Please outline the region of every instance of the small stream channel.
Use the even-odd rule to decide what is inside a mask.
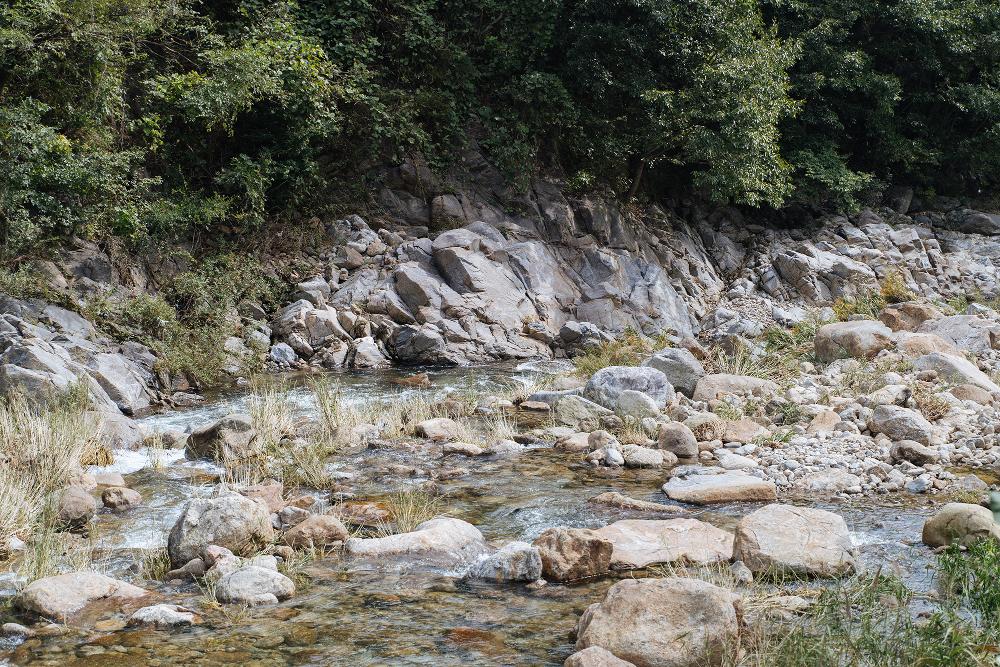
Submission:
[[[572,633],[579,615],[615,581],[611,578],[580,585],[506,586],[466,582],[447,571],[366,571],[336,558],[312,563],[306,568],[311,581],[286,602],[224,617],[206,613],[204,625],[178,631],[136,630],[72,632],[56,637],[36,638],[19,645],[0,643],[0,664],[33,665],[302,665],[560,665],[572,649]],[[393,462],[424,469],[458,465],[470,469],[467,475],[439,482],[446,492],[448,514],[477,525],[489,541],[530,540],[552,526],[599,527],[623,518],[659,518],[591,503],[589,498],[606,491],[617,491],[636,498],[670,504],[659,488],[667,475],[662,471],[595,468],[582,464],[578,455],[543,448],[531,449],[514,458],[443,463],[414,448],[365,451],[346,456],[340,465],[358,476],[350,483],[369,496],[389,493],[427,478],[369,474],[365,471]],[[142,550],[165,547],[167,535],[186,499],[209,494],[218,469],[209,463],[184,461],[181,451],[121,453],[113,466],[144,498],[142,506],[124,515],[99,514],[94,540],[110,575],[134,581]],[[895,571],[914,589],[931,587],[930,551],[919,544],[920,528],[930,508],[905,504],[900,496],[813,505],[844,515],[867,567]],[[485,394],[503,383],[524,380],[543,368],[529,366],[430,370],[432,388],[400,390],[393,371],[343,374],[339,379],[348,400],[394,400],[400,393],[470,391]],[[238,393],[216,397],[199,408],[151,416],[142,421],[149,430],[188,430],[240,409],[246,396]],[[727,528],[756,506],[738,504],[689,509],[688,515]],[[180,589],[136,580],[145,587],[158,587],[174,601],[198,609],[200,592],[192,583]],[[288,397],[303,414],[314,409],[308,389],[298,386]]]

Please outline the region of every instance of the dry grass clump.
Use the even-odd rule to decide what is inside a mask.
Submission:
[[[934,422],[941,419],[947,415],[951,408],[951,403],[932,388],[932,386],[926,383],[916,383],[911,386],[912,396],[919,410],[927,420]]]
[[[886,303],[891,304],[902,303],[914,299],[916,295],[907,287],[901,272],[897,271],[893,271],[888,274],[880,281],[879,288],[880,294]]]
[[[627,329],[624,333],[615,339],[587,349],[584,353],[573,358],[576,374],[585,377],[589,377],[599,370],[611,366],[638,366],[652,353],[667,346],[668,342],[665,336],[650,338],[642,335],[631,329]]]
[[[423,489],[408,489],[393,494],[383,499],[383,505],[391,517],[389,521],[379,521],[376,526],[376,533],[380,537],[401,533],[412,532],[421,523],[439,516],[445,513],[444,503],[441,496],[434,495]]]
[[[796,376],[798,371],[795,360],[787,356],[773,353],[755,354],[746,342],[738,339],[734,349],[726,350],[720,347],[713,347],[709,352],[708,358],[703,362],[706,372],[747,376],[770,380],[781,384]]]
[[[28,541],[35,532],[43,528],[50,513],[45,511],[50,493],[66,486],[73,476],[81,471],[81,463],[94,459],[99,449],[98,439],[99,425],[93,415],[87,413],[83,392],[75,388],[64,396],[54,397],[43,404],[31,402],[22,394],[14,393],[0,399],[0,553],[12,537],[18,536]]]

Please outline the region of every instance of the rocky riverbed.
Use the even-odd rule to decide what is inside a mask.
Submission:
[[[714,447],[696,439],[695,457],[685,457],[661,423],[643,445],[618,440],[614,411],[604,408],[589,433],[565,426],[559,402],[540,420],[553,389],[522,396],[517,409],[503,407],[512,383],[578,384],[568,367],[531,365],[521,370],[497,367],[427,372],[429,387],[400,389],[396,372],[343,375],[343,401],[454,402],[452,417],[435,417],[417,427],[426,435],[387,442],[369,433],[365,445],[336,458],[329,470],[336,483],[332,491],[259,486],[230,492],[216,485],[227,473],[212,457],[191,460],[191,437],[170,435],[221,423],[247,409],[252,396],[236,395],[196,409],[153,416],[139,422],[144,433],[164,433],[178,449],[155,447],[119,452],[114,465],[89,469],[98,496],[108,482],[133,489],[141,498],[133,508],[100,510],[88,520],[96,568],[111,578],[100,582],[56,580],[49,591],[25,589],[14,598],[17,622],[37,620],[23,631],[5,625],[7,659],[16,664],[214,664],[237,661],[253,664],[560,664],[585,641],[621,652],[597,626],[582,636],[576,625],[587,606],[601,600],[621,577],[663,577],[660,567],[685,561],[730,568],[733,557],[760,573],[776,559],[806,576],[839,576],[859,569],[890,568],[917,591],[932,589],[932,550],[919,542],[923,523],[937,510],[927,494],[947,495],[948,486],[918,494],[861,476],[848,487],[781,484],[796,457],[811,475],[849,474],[870,457],[893,472],[901,466],[858,427],[795,436],[833,445],[838,437],[871,440],[872,453],[856,446],[823,447],[831,461],[806,459],[794,437],[781,447],[730,441]],[[383,501],[402,490],[419,491],[437,499],[433,510],[449,517],[405,535],[373,537]],[[458,444],[454,429],[488,416],[492,410],[509,410],[513,441]],[[667,406],[660,372],[622,367],[601,387],[605,397],[625,384]],[[757,543],[733,545],[757,510],[786,507],[775,500],[820,513],[800,519],[761,517]],[[671,390],[663,424],[695,424],[694,414],[708,414],[707,404]],[[276,566],[299,561],[289,536],[320,517],[335,517],[329,525],[318,525],[306,534],[324,549],[290,568]],[[281,397],[302,419],[315,419],[317,407],[308,386],[292,387]],[[174,571],[149,580],[140,568],[145,556],[169,546]],[[794,532],[811,533],[818,521],[831,521],[832,544],[798,543]],[[670,484],[703,478],[710,482],[685,500],[674,499]],[[224,542],[236,552],[259,536],[254,553],[273,554],[243,561],[208,543]],[[709,428],[737,426],[757,439],[761,425],[715,417]],[[240,434],[210,429],[216,445],[239,446]],[[778,526],[791,536],[769,548],[763,534]],[[556,396],[594,395],[592,383]],[[202,578],[209,579],[219,570],[210,602]],[[659,463],[649,463],[640,450],[659,453]],[[709,373],[695,387],[718,386]],[[726,466],[729,451],[745,463]],[[934,479],[949,479],[931,466]],[[737,484],[716,483],[735,475]],[[970,479],[955,473],[954,485]]]
[[[38,534],[12,530],[2,546],[0,660],[16,664],[467,664],[668,665],[741,664],[733,649],[751,633],[805,618],[826,592],[860,577],[889,575],[916,595],[906,603],[907,619],[931,618],[943,607],[936,558],[953,542],[967,549],[1000,535],[987,498],[999,479],[1000,315],[987,295],[996,284],[996,217],[954,205],[906,216],[906,206],[818,220],[808,231],[749,225],[734,211],[646,212],[642,224],[628,225],[615,207],[539,190],[536,217],[519,217],[462,199],[434,201],[438,217],[449,210],[458,228],[433,235],[406,217],[403,194],[377,231],[357,215],[324,226],[335,247],[310,253],[289,300],[272,312],[245,302],[232,315],[240,334],[224,341],[231,388],[210,394],[167,367],[150,347],[111,336],[69,306],[122,297],[153,279],[150,267],[135,267],[128,279],[101,249],[85,245],[47,266],[63,307],[42,299],[0,297],[0,382],[6,413],[34,419],[29,403],[82,388],[86,405],[68,421],[94,436],[84,464],[58,471],[64,481],[36,503],[51,530]],[[5,462],[31,469],[38,461],[12,442],[36,439],[7,425]]]

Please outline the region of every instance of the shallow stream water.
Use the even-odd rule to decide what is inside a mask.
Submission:
[[[508,586],[463,581],[454,571],[372,570],[334,558],[311,563],[306,570],[310,581],[285,603],[234,613],[206,611],[204,625],[182,630],[79,631],[0,646],[0,662],[21,665],[352,665],[560,665],[572,651],[573,630],[580,614],[615,582],[612,578],[580,585]],[[390,461],[425,470],[459,465],[471,471],[466,475],[439,483],[446,492],[448,514],[477,525],[489,541],[530,540],[552,526],[599,527],[623,518],[663,518],[594,504],[588,500],[605,490],[671,505],[660,489],[666,475],[663,471],[595,468],[582,464],[576,455],[544,448],[531,449],[514,458],[441,462],[417,449],[366,450],[345,458],[344,467],[359,474],[365,493],[376,496],[425,481],[426,477],[365,476],[364,471]],[[208,463],[184,461],[181,452],[140,452],[118,456],[114,466],[143,497],[143,505],[124,515],[100,514],[93,540],[109,575],[136,581],[137,561],[144,550],[164,547],[169,530],[187,499],[209,493],[218,469]],[[851,529],[865,566],[896,572],[918,591],[932,586],[929,551],[919,544],[920,528],[929,509],[891,497],[844,503],[810,503],[843,515]],[[404,395],[426,390],[439,398],[452,391],[473,390],[484,394],[505,383],[527,379],[543,367],[430,370],[432,388],[403,390]],[[148,417],[143,421],[150,430],[187,430],[239,409],[244,399],[239,393],[215,398],[203,407]],[[343,374],[339,379],[349,400],[395,400],[401,392],[395,371]],[[685,514],[729,528],[756,505],[734,504],[705,509],[688,507]],[[178,590],[163,584],[159,589],[173,601],[199,609],[201,593],[193,583]],[[292,389],[289,399],[304,414],[314,409],[308,389]]]

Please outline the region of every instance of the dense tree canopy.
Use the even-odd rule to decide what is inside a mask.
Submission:
[[[250,230],[270,220],[312,214],[347,196],[370,167],[417,153],[442,170],[474,131],[488,155],[516,186],[546,168],[561,173],[577,187],[609,186],[623,197],[686,190],[717,201],[776,206],[791,200],[851,208],[886,184],[898,182],[954,194],[995,187],[1000,169],[1000,4],[993,0],[382,0],[9,0],[0,6],[0,240],[8,257],[77,232],[126,236],[179,235],[218,227]]]

